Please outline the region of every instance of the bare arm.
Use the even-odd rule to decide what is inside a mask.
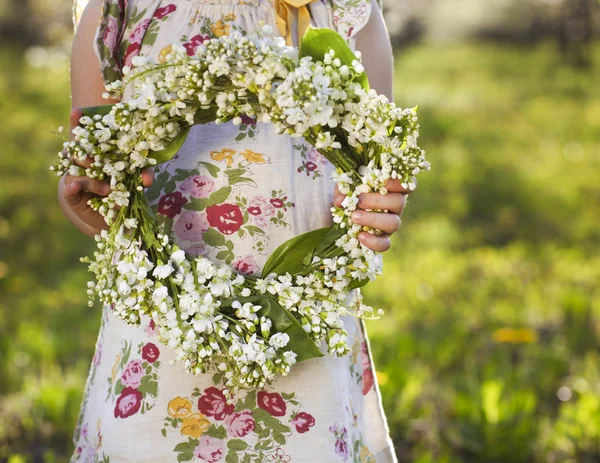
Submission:
[[[73,41],[71,57],[71,93],[72,97],[71,128],[77,125],[81,113],[78,108],[105,104],[116,103],[116,100],[108,100],[101,97],[105,90],[101,75],[100,63],[93,49],[93,43],[97,28],[99,24],[103,0],[91,0],[83,14]],[[87,203],[90,198],[107,195],[110,191],[108,183],[83,176],[75,176],[67,174],[61,178],[58,187],[58,198],[59,204],[65,215],[82,233],[92,237],[108,226],[100,214],[94,211]],[[145,186],[149,186],[152,182],[150,171],[145,171],[143,177]],[[84,167],[89,167],[90,160],[78,164]]]
[[[386,95],[390,101],[393,101],[393,54],[388,32],[380,9],[376,0],[371,0],[372,4],[372,11],[369,19],[364,28],[359,31],[356,37],[356,49],[362,53],[362,58],[365,69],[368,76],[371,88],[375,89],[378,93]]]
[[[398,230],[401,222],[400,218],[406,204],[406,196],[409,192],[403,188],[398,180],[389,180],[387,186],[389,192],[386,196],[378,193],[364,193],[359,196],[358,210],[353,212],[352,219],[355,223],[372,227],[383,231],[385,233],[379,236],[363,232],[359,233],[359,241],[366,246],[376,251],[387,251],[391,246],[390,236]],[[372,0],[372,13],[364,28],[358,32],[356,39],[356,49],[362,53],[363,64],[369,79],[370,87],[374,89],[380,94],[386,95],[391,102],[393,98],[393,53],[386,26],[380,9],[376,0]],[[345,196],[339,190],[336,185],[334,196],[334,204],[340,206]],[[373,212],[369,209],[386,210],[390,213]]]

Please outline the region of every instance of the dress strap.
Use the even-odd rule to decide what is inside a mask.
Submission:
[[[292,8],[297,9],[297,44],[300,44],[300,39],[304,34],[310,25],[311,21],[310,14],[307,5],[317,0],[275,0],[274,4],[276,15],[276,22],[281,35],[286,38],[286,42],[288,46],[293,46],[292,31],[292,26],[294,19]]]

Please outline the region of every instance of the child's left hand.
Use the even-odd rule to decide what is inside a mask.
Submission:
[[[390,235],[396,232],[400,226],[402,213],[406,204],[406,197],[412,191],[402,188],[400,180],[390,179],[387,183],[388,194],[384,195],[377,193],[364,193],[359,196],[358,209],[353,212],[351,217],[354,223],[375,228],[385,232],[381,235],[376,235],[365,232],[359,233],[359,241],[372,250],[381,252],[386,251],[391,247]],[[336,185],[334,192],[334,205],[340,207],[345,196],[339,190]],[[389,212],[369,212],[364,209],[373,209],[386,210]]]

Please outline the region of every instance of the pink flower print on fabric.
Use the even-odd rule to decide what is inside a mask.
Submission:
[[[346,442],[347,431],[345,426],[339,427],[337,420],[334,424],[329,427],[329,431],[333,433],[336,438],[335,447],[335,452],[345,461],[347,461],[349,454],[349,450],[347,440]]]
[[[185,193],[189,193],[192,197],[197,198],[207,198],[214,189],[214,182],[211,177],[205,176],[197,175],[187,179],[179,185],[179,190]]]
[[[191,256],[198,256],[202,255],[206,256],[209,252],[209,251],[204,243],[196,243],[195,245],[190,247],[186,249],[186,253]]]
[[[199,439],[199,445],[194,450],[194,456],[204,463],[217,463],[222,461],[225,453],[225,448],[222,440],[204,435]]]
[[[141,47],[141,43],[144,36],[148,28],[150,23],[150,19],[145,19],[131,32],[127,40],[129,45],[125,53],[124,62],[124,66],[130,66],[131,68],[133,58],[138,55]]]
[[[193,211],[186,211],[178,218],[175,227],[175,231],[178,237],[183,240],[202,241],[202,234],[210,228],[209,222],[205,213],[200,213]]]
[[[250,200],[250,205],[247,210],[250,215],[252,215],[255,222],[258,226],[263,227],[268,226],[268,218],[275,214],[275,207],[270,203],[268,199],[262,196],[255,196]]]
[[[105,28],[103,36],[103,42],[109,50],[111,54],[114,54],[117,44],[118,32],[119,34],[118,27],[118,22],[114,17],[109,17],[106,28]]]
[[[225,423],[229,437],[236,438],[244,437],[255,429],[255,422],[251,410],[245,409],[229,416],[225,419]]]
[[[233,267],[240,273],[247,275],[253,274],[258,271],[258,265],[252,255],[248,255],[243,258],[239,257],[233,261]]]
[[[128,363],[125,369],[122,374],[121,379],[125,386],[129,386],[133,388],[137,388],[141,384],[141,380],[144,375],[144,370],[142,367],[142,362],[138,359],[131,359]]]

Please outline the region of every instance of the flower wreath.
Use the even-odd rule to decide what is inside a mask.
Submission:
[[[112,188],[107,197],[90,199],[90,205],[103,216],[111,228],[96,235],[97,247],[93,260],[83,258],[97,281],[88,283],[91,306],[95,298],[112,306],[115,315],[132,324],[138,324],[143,313],[153,318],[160,341],[176,351],[176,360],[184,360],[187,371],[196,375],[215,368],[217,378],[230,393],[246,387],[264,387],[279,374],[286,375],[295,362],[324,355],[319,347],[324,340],[329,354],[344,356],[349,350],[341,316],[350,314],[363,318],[374,317],[373,308],[364,305],[359,291],[352,291],[382,272],[382,257],[358,242],[357,235],[366,228],[352,222],[349,215],[356,209],[359,194],[369,192],[387,193],[385,186],[388,179],[401,179],[404,188],[415,188],[415,174],[430,167],[417,143],[418,133],[416,109],[400,109],[370,88],[362,64],[343,39],[331,29],[308,29],[299,49],[289,47],[266,26],[258,34],[244,35],[237,33],[205,41],[190,58],[181,45],[174,45],[164,64],[149,63],[146,58],[135,57],[132,68],[125,67],[123,80],[108,83],[106,96],[119,96],[128,82],[134,85],[134,94],[128,102],[85,109],[71,141],[66,141],[58,162],[50,168],[60,176],[66,173],[107,180]],[[241,114],[275,126],[277,132],[305,138],[337,168],[332,179],[346,196],[341,207],[332,207],[333,225],[298,236],[282,244],[267,260],[260,277],[238,274],[229,266],[218,266],[203,256],[188,257],[158,228],[143,191],[140,169],[170,160],[182,145],[192,125],[211,121],[241,123]],[[199,210],[219,202],[217,190],[209,198],[197,199]],[[84,169],[71,160],[92,157],[91,167]]]

